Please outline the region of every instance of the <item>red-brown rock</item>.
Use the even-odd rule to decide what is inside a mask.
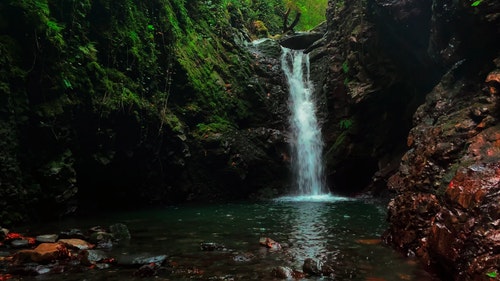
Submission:
[[[59,243],[42,243],[32,250],[22,250],[17,252],[14,256],[14,263],[18,264],[26,262],[47,263],[57,260],[69,258],[69,253],[66,247]]]

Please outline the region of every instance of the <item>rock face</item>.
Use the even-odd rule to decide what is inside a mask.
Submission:
[[[374,0],[362,5],[352,2],[329,1],[326,42],[320,48],[326,60],[318,60],[316,66],[326,69],[322,93],[324,130],[326,138],[329,179],[339,192],[353,193],[368,185],[375,194],[381,192],[388,186],[393,195],[388,212],[390,227],[384,236],[385,241],[410,256],[416,256],[446,279],[461,280],[489,280],[497,275],[500,267],[499,246],[499,184],[500,138],[498,90],[500,85],[496,79],[500,63],[498,44],[500,36],[500,3],[496,1],[479,1],[478,6],[471,6],[471,1],[396,1]]]
[[[391,226],[385,237],[388,242],[411,255],[417,255],[428,265],[438,267],[443,275],[455,275],[455,280],[484,280],[487,273],[496,271],[500,265],[499,243],[500,203],[500,127],[498,123],[498,97],[487,91],[481,91],[481,83],[475,85],[462,78],[457,78],[457,73],[464,65],[450,71],[429,95],[425,104],[420,107],[415,115],[416,126],[411,131],[408,138],[410,149],[403,157],[399,171],[389,179],[389,187],[398,194],[389,204],[389,219]]]

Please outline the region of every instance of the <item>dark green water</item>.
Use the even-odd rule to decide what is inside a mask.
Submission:
[[[109,254],[113,256],[138,253],[165,254],[169,256],[167,268],[161,271],[157,277],[145,278],[132,277],[132,273],[137,269],[127,269],[115,267],[100,270],[96,269],[80,273],[64,273],[57,275],[38,276],[35,280],[276,280],[271,272],[278,266],[285,266],[302,271],[303,261],[307,258],[314,258],[332,266],[336,277],[311,277],[303,280],[362,280],[373,281],[408,280],[421,281],[433,279],[422,270],[415,261],[402,257],[389,248],[373,240],[378,239],[386,228],[385,218],[386,214],[385,207],[381,204],[365,200],[343,200],[326,202],[272,202],[177,206],[160,209],[126,213],[104,214],[100,217],[89,220],[67,221],[46,227],[65,229],[75,227],[83,229],[96,225],[107,226],[113,223],[121,222],[127,224],[132,236],[130,243],[112,249]],[[275,252],[259,245],[259,237],[269,237],[281,244],[284,248]],[[201,250],[199,245],[204,242],[213,242],[225,245],[226,250],[209,252]]]

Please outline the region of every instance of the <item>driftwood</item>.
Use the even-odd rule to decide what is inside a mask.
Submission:
[[[296,12],[295,18],[291,24],[289,26],[288,23],[288,18],[291,11],[291,10],[292,9],[288,8],[284,15],[283,32],[283,33],[287,33],[289,31],[293,31],[293,28],[297,25],[299,21],[301,16],[301,12],[299,11]]]

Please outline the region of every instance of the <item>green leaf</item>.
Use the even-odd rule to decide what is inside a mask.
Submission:
[[[496,271],[494,271],[486,273],[487,276],[492,278],[496,278],[498,275]]]
[[[482,0],[478,0],[474,1],[471,5],[473,7],[475,7],[479,5],[480,3],[481,5]]]
[[[150,24],[150,25],[147,26],[148,30],[153,31],[155,30],[154,26]]]

